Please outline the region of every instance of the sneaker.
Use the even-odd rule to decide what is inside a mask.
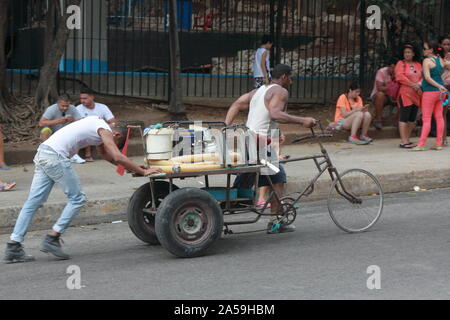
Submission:
[[[35,261],[35,260],[34,256],[26,255],[22,245],[21,244],[21,243],[16,242],[14,243],[7,243],[6,249],[5,251],[5,255],[3,259],[4,263],[8,264],[15,263],[28,262]]]
[[[70,160],[75,163],[82,164],[86,162],[87,161],[83,159],[77,154],[75,154]]]
[[[373,142],[373,139],[366,135],[361,135],[360,138],[361,141],[364,141],[369,143]]]
[[[382,121],[375,120],[374,122],[373,120],[373,126],[378,130],[382,130],[383,126],[383,125]]]
[[[62,260],[65,260],[70,259],[70,256],[62,251],[62,247],[60,241],[61,240],[62,241],[59,236],[46,235],[42,243],[40,251],[44,252],[45,253],[50,253]]]
[[[285,233],[290,232],[294,232],[296,228],[292,225],[284,225],[280,223],[269,222],[267,226],[267,232],[268,234]]]
[[[348,139],[348,142],[358,145],[367,145],[369,142],[361,140],[357,137],[353,137],[351,135]]]

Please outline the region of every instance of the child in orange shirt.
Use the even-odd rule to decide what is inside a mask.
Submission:
[[[359,84],[355,82],[350,85],[349,90],[347,94],[342,94],[337,101],[335,117],[335,124],[336,122],[339,130],[341,128],[352,131],[348,140],[350,142],[359,145],[365,145],[370,143],[374,140],[368,136],[368,130],[372,120],[372,117],[368,110],[367,106],[364,106],[362,98],[360,97],[361,91]],[[361,136],[356,135],[361,128]]]

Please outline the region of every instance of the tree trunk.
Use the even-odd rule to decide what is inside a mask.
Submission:
[[[47,15],[47,26],[51,27],[53,23],[52,20],[56,20],[55,26],[57,30],[46,30],[46,37],[51,37],[46,39],[48,46],[43,66],[40,71],[39,82],[36,91],[35,98],[37,110],[40,113],[53,102],[56,98],[57,93],[56,86],[57,77],[60,61],[65,51],[66,44],[70,31],[66,25],[69,14],[66,13],[66,8],[60,8],[60,1],[54,1],[55,8],[54,15],[50,9]],[[67,0],[67,6],[74,5],[80,5],[81,0]],[[60,15],[62,11],[64,14]]]
[[[178,33],[179,31],[178,27],[177,0],[169,0],[169,24],[170,22],[169,31],[170,55],[170,77],[169,110],[174,120],[180,120],[185,118],[185,108],[182,101],[181,72],[181,57],[180,52],[179,37]]]
[[[8,24],[8,14],[9,0],[0,0],[0,122],[7,122],[11,120],[11,114],[8,108],[8,104],[11,98],[8,90],[6,86],[6,68],[7,64],[6,55],[6,39]]]

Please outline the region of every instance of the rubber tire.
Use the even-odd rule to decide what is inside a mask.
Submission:
[[[183,188],[173,192],[165,198],[158,209],[155,224],[157,237],[163,247],[177,257],[188,258],[198,257],[204,255],[209,248],[220,238],[223,230],[223,216],[222,211],[217,201],[206,191],[196,188]],[[209,237],[198,244],[190,246],[178,240],[174,234],[172,226],[170,225],[178,209],[187,204],[187,202],[200,202],[211,210],[212,218],[212,225]]]
[[[138,189],[134,193],[130,199],[128,204],[127,211],[128,223],[131,230],[136,237],[144,242],[153,245],[159,245],[159,242],[155,232],[155,217],[150,215],[147,216],[150,221],[150,224],[145,221],[143,212],[142,211],[146,204],[151,203],[151,197],[150,182],[143,185]],[[155,196],[157,208],[160,204],[159,199],[164,198],[169,195],[170,185],[167,181],[155,181],[155,188],[156,192]],[[172,191],[180,189],[175,185],[172,186]]]
[[[380,204],[376,218],[369,224],[363,228],[357,229],[352,229],[341,224],[338,218],[336,218],[331,204],[332,200],[332,195],[334,191],[336,186],[339,182],[339,179],[334,180],[330,188],[327,201],[327,205],[330,216],[332,220],[336,225],[338,227],[342,230],[350,234],[355,233],[361,233],[366,231],[376,224],[380,218],[382,214],[384,207],[384,192],[381,184],[377,178],[371,173],[365,170],[357,168],[353,168],[345,171],[340,175],[341,179],[346,175],[353,172],[359,172],[364,175],[370,178],[375,184],[378,187],[380,200]]]

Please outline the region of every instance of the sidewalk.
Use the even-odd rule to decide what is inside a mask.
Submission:
[[[19,164],[25,164],[32,163],[38,145],[28,145],[19,147],[6,144],[5,147],[5,158],[8,164],[12,165]],[[285,144],[290,144],[292,140],[300,136],[306,135],[310,135],[310,130],[297,125],[287,124],[288,125],[282,124],[281,129],[287,138]],[[399,138],[398,129],[395,127],[384,127],[383,130],[376,130],[371,127],[369,131],[369,136],[375,139],[384,139]],[[142,139],[135,136],[130,141],[128,151],[128,156],[138,156],[143,155]],[[349,133],[345,131],[335,132],[333,138],[324,139],[323,141],[332,142],[340,142],[347,139]],[[96,157],[96,151],[93,147],[93,156]]]
[[[340,172],[352,168],[360,168],[365,169],[375,174],[380,181],[386,193],[413,191],[414,186],[419,186],[424,189],[450,187],[450,148],[446,148],[442,151],[429,151],[416,153],[398,148],[399,140],[395,139],[377,140],[369,146],[357,146],[344,142],[329,142],[325,144],[335,166]],[[126,220],[126,207],[129,199],[136,189],[148,181],[146,178],[132,178],[131,175],[119,176],[115,171],[115,167],[103,160],[74,166],[79,174],[84,191],[87,195],[89,202],[75,220],[73,225],[84,225],[121,220]],[[13,192],[0,192],[0,233],[9,233],[28,194],[34,168],[32,164],[13,165],[11,171],[0,171],[0,181],[17,181],[17,186]],[[38,212],[32,222],[32,230],[50,228],[59,215],[66,203],[66,198],[61,190],[55,187],[47,202]],[[308,181],[316,175],[317,170],[312,160],[287,164],[286,166],[288,177],[287,193],[302,190]],[[282,154],[290,154],[292,158],[321,153],[316,144],[309,144],[290,145],[283,147]],[[330,186],[329,175],[324,174],[315,187],[314,193],[307,200],[325,199]],[[187,179],[174,181],[180,187],[192,186],[203,187],[202,179]],[[225,186],[225,177],[210,178],[212,186]],[[143,163],[143,156],[132,158],[138,163]],[[434,144],[435,138],[430,138],[428,142],[429,148]]]

